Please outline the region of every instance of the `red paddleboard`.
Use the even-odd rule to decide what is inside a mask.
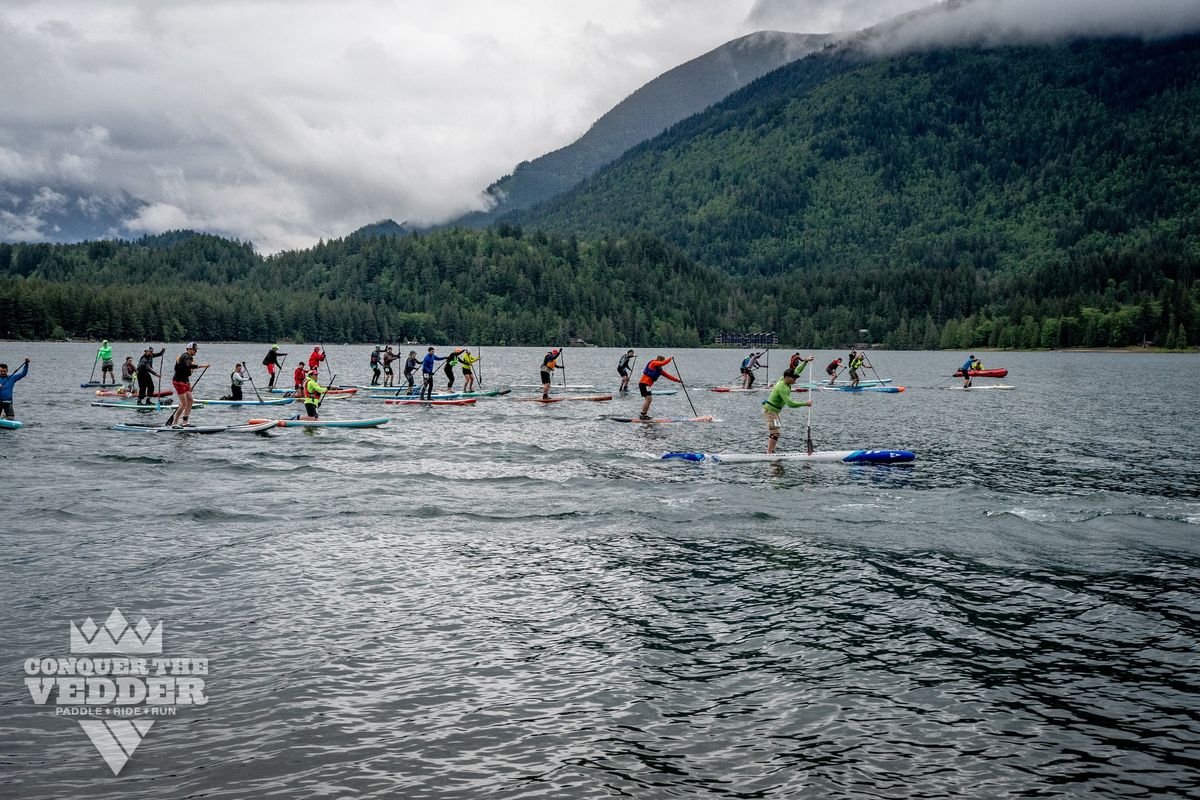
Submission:
[[[385,400],[384,403],[390,405],[415,405],[438,406],[459,406],[472,405],[477,402],[475,398],[466,398],[468,399],[446,400],[432,400],[406,399],[402,400],[394,399]]]

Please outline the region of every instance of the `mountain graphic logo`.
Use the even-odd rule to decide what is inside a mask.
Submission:
[[[80,724],[115,776],[120,773],[150,729],[154,720],[79,720]]]
[[[72,621],[70,635],[70,646],[72,654],[117,653],[131,655],[143,655],[162,654],[162,622],[153,628],[144,617],[132,628],[119,609],[114,608],[102,627],[97,625],[89,616],[79,628]]]

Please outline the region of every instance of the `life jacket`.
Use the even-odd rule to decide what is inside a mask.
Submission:
[[[651,360],[645,367],[643,371],[643,377],[648,379],[651,384],[660,377],[667,362],[665,361]]]
[[[835,360],[826,366],[826,370],[833,370],[839,368],[841,364],[841,358]]]
[[[543,362],[543,369],[550,371],[556,368],[558,356],[552,353],[547,353],[547,354]]]
[[[751,356],[746,356],[741,364],[741,369],[747,369],[751,361]]]

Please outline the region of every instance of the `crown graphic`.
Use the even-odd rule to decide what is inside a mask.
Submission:
[[[135,627],[131,627],[119,609],[114,608],[102,627],[96,625],[90,617],[79,627],[71,622],[70,647],[72,654],[113,653],[136,655],[161,654],[162,650],[162,622],[153,628],[143,616]]]

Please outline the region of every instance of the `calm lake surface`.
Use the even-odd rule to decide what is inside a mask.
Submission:
[[[636,414],[637,396],[545,406],[496,397],[465,408],[388,407],[368,398],[328,401],[323,417],[392,417],[388,427],[366,430],[276,430],[269,435],[155,436],[110,430],[137,413],[89,407],[93,344],[0,343],[0,362],[33,358],[32,373],[15,388],[20,431],[0,431],[4,508],[0,536],[0,798],[318,797],[443,798],[894,797],[1196,797],[1200,774],[1200,358],[1182,355],[984,352],[986,367],[1008,367],[1014,391],[942,391],[967,353],[872,352],[878,373],[910,388],[900,395],[818,393],[811,423],[817,449],[898,448],[917,452],[913,466],[876,467],[835,464],[700,464],[658,460],[666,450],[764,451],[761,395],[701,391],[734,378],[744,351],[672,350],[698,413],[715,415],[717,423],[639,427],[600,417]],[[104,620],[114,608],[164,627],[164,653],[208,658],[207,702],[156,722],[117,777],[75,720],[30,699],[25,659],[67,656],[70,624]],[[543,349],[483,348],[484,388],[535,382]],[[233,362],[245,359],[262,385],[264,345],[201,345],[198,361],[213,363],[196,396],[220,397]],[[568,349],[566,381],[614,390],[617,349]],[[328,347],[338,383],[367,383],[367,346]],[[787,409],[780,451],[802,449],[807,411]],[[684,393],[654,399],[656,416],[692,416]],[[246,420],[260,410],[197,409],[192,422]],[[142,350],[116,343],[117,361]],[[311,349],[289,345],[288,365]],[[771,352],[774,377],[788,354]]]

